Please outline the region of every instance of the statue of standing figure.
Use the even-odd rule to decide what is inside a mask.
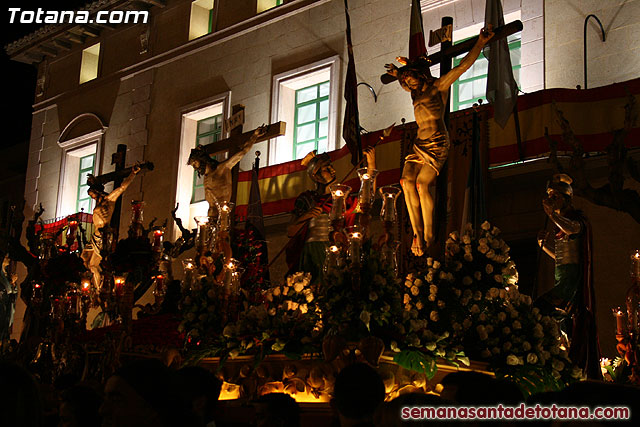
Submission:
[[[458,66],[439,78],[432,77],[429,70],[430,62],[421,58],[411,63],[407,58],[399,57],[395,59],[405,66],[398,68],[393,64],[386,64],[387,73],[397,78],[402,88],[410,92],[413,102],[415,119],[418,126],[418,132],[411,152],[405,159],[401,182],[413,231],[412,253],[421,257],[434,240],[433,225],[434,202],[429,190],[447,159],[450,143],[444,119],[449,88],[477,59],[482,49],[494,35],[492,27],[489,26],[481,31],[477,42]]]

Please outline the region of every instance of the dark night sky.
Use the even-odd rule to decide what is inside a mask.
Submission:
[[[2,16],[2,50],[0,59],[2,63],[3,85],[2,95],[3,99],[2,110],[5,132],[0,143],[0,148],[16,144],[28,142],[30,134],[36,76],[36,66],[10,61],[4,49],[6,45],[38,29],[42,24],[34,24],[10,23],[8,7],[18,7],[24,10],[37,10],[38,6],[45,10],[70,10],[81,7],[90,2],[86,0],[47,1],[21,0],[9,0],[4,6]]]

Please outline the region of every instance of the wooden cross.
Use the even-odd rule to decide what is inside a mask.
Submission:
[[[90,186],[98,184],[100,186],[112,181],[114,182],[114,188],[118,188],[122,183],[123,179],[127,177],[131,172],[134,167],[124,168],[125,163],[127,147],[125,144],[118,144],[116,153],[112,154],[112,164],[115,164],[115,171],[96,176],[90,174],[87,178],[87,184]],[[116,202],[115,208],[111,218],[110,225],[114,231],[116,239],[119,231],[121,207],[121,197]],[[155,165],[151,162],[146,162],[139,165],[141,170],[153,170]]]
[[[240,117],[240,122],[230,130],[228,138],[208,144],[203,146],[206,154],[213,155],[225,152],[229,153],[228,158],[239,151],[241,146],[253,135],[254,130],[243,132],[242,125],[244,118],[243,112],[245,107],[239,104],[232,107],[232,117],[231,121],[233,122],[235,118]],[[266,133],[256,139],[255,143],[266,141],[273,138],[284,135],[286,131],[286,122],[279,121],[273,124],[268,125]],[[237,186],[238,180],[239,166],[237,163],[232,170],[232,191],[231,202],[236,203]]]

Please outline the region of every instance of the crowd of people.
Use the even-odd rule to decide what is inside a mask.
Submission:
[[[75,427],[90,426],[156,426],[217,427],[231,426],[296,427],[306,425],[301,420],[301,408],[291,396],[283,393],[269,393],[246,403],[246,410],[251,411],[253,422],[231,422],[224,416],[225,406],[217,405],[222,383],[211,371],[199,366],[192,366],[173,371],[157,359],[143,359],[127,364],[114,373],[103,385],[80,381],[79,377],[72,375],[61,376],[51,385],[40,384],[28,370],[14,363],[0,362],[0,426],[48,427],[53,426]],[[354,363],[342,369],[336,378],[333,395],[331,402],[332,420],[326,424],[332,427],[349,427],[417,425],[426,425],[434,421],[404,420],[401,416],[403,408],[412,407],[490,406],[499,404],[515,407],[526,401],[528,405],[603,406],[628,406],[633,420],[640,404],[640,392],[637,388],[609,383],[585,381],[576,383],[561,391],[536,394],[526,400],[520,390],[514,383],[477,372],[456,372],[443,377],[441,395],[414,393],[403,394],[385,403],[385,386],[377,371],[365,363]],[[513,421],[475,421],[479,425],[518,424]],[[529,425],[570,425],[551,421],[536,421]]]

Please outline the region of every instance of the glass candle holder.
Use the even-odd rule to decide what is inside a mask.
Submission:
[[[394,222],[397,220],[397,216],[396,203],[397,199],[401,193],[401,189],[396,187],[390,186],[384,186],[379,189],[379,192],[382,198],[382,206],[380,214],[382,221]]]
[[[221,202],[223,203],[218,203],[218,225],[219,229],[225,231],[229,231],[231,226],[232,212],[234,205],[234,203],[226,201]]]
[[[153,232],[153,234],[152,249],[154,253],[158,254],[162,252],[163,248],[164,228],[160,227],[162,228],[156,228]]]
[[[183,288],[190,289],[192,285],[193,277],[196,266],[194,260],[190,258],[182,260],[184,274],[183,281]]]
[[[330,186],[330,190],[332,198],[332,206],[331,211],[329,216],[331,221],[339,220],[343,218],[346,207],[346,199],[352,190],[349,186],[341,184],[335,184]]]
[[[117,275],[119,276],[114,276],[114,285],[115,293],[117,297],[122,297],[124,294],[126,279],[126,277],[121,275]]]
[[[340,246],[336,245],[331,245],[326,248],[326,255],[325,260],[323,264],[323,272],[326,276],[331,270],[337,269],[341,267],[343,262],[342,253]]]
[[[165,296],[166,292],[164,280],[164,277],[161,273],[155,276],[153,283],[154,285],[153,293],[155,300],[157,304],[161,304]]]
[[[630,258],[631,260],[631,268],[630,270],[631,278],[636,281],[640,281],[640,250],[634,250]]]
[[[208,246],[211,238],[210,227],[210,218],[206,216],[199,216],[194,218],[196,222],[197,228],[196,249],[198,253],[203,253]]]
[[[375,197],[374,186],[375,179],[378,173],[378,170],[365,168],[361,168],[357,170],[361,185],[358,197],[358,209],[363,212],[368,212],[372,205]]]
[[[618,308],[613,308],[612,311],[613,315],[616,320],[616,335],[620,335],[624,334],[624,323],[625,325],[624,313],[620,307],[616,307]]]
[[[239,263],[235,258],[230,258],[228,262],[224,266],[225,270],[224,283],[225,288],[229,294],[234,295],[238,293],[240,289],[240,278],[241,272],[239,268]]]
[[[393,271],[394,276],[397,277],[399,272],[399,265],[398,258],[400,245],[400,241],[394,241],[392,242],[387,242],[381,249],[381,253],[382,263]]]
[[[78,227],[78,221],[74,219],[73,219],[68,222],[68,227],[66,235],[66,243],[69,249],[71,250],[71,246],[73,246],[76,240],[76,235]]]
[[[348,256],[353,266],[354,265],[359,265],[362,259],[362,244],[364,237],[364,233],[360,226],[355,225],[347,228],[347,235],[349,243],[348,252]]]
[[[131,233],[137,237],[140,237],[142,234],[144,229],[143,222],[143,211],[145,203],[144,201],[132,200],[131,203],[131,214],[130,229]]]

